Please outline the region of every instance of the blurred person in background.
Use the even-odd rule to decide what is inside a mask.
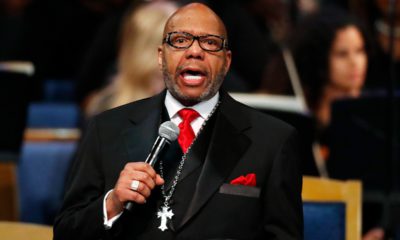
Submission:
[[[124,17],[128,11],[132,11],[144,1],[140,0],[129,0],[122,6],[108,15],[99,27],[94,36],[91,40],[89,46],[85,51],[82,63],[77,73],[77,82],[75,98],[77,102],[81,104],[84,108],[85,104],[86,106],[85,99],[95,91],[98,91],[106,86],[111,82],[111,78],[115,75],[117,66],[118,50],[120,42],[122,27],[121,27]]]
[[[299,23],[297,27],[291,35],[288,48],[294,61],[296,70],[305,95],[305,100],[310,111],[314,116],[316,121],[317,139],[322,140],[324,131],[328,126],[330,122],[331,106],[332,102],[339,99],[353,97],[359,97],[366,78],[368,64],[369,40],[366,32],[357,19],[349,15],[344,11],[334,8],[325,8],[313,14],[308,15]],[[293,89],[288,72],[286,63],[281,55],[280,57],[271,62],[267,72],[263,82],[259,91],[268,93],[288,95],[293,94]]]
[[[331,8],[327,8],[306,17],[300,22],[289,41],[289,48],[294,60],[297,72],[305,93],[305,96],[308,107],[315,117],[317,122],[317,129],[322,130],[328,126],[330,121],[330,107],[332,102],[338,99],[352,97],[359,97],[366,78],[368,63],[369,41],[366,32],[357,19],[340,10]],[[286,69],[285,63],[281,60],[276,62],[274,72],[264,81],[260,91],[279,94],[288,94],[292,87]]]
[[[316,12],[303,15],[295,29],[288,37],[287,46],[283,46],[282,53],[275,56],[268,64],[259,92],[264,93],[283,95],[293,95],[304,100],[315,121],[315,143],[326,145],[326,130],[329,125],[331,116],[331,105],[335,100],[352,97],[359,97],[366,78],[370,45],[366,32],[357,19],[336,8],[324,7]],[[320,175],[327,176],[324,159],[327,159],[328,148],[323,147],[322,156],[319,151],[315,151],[320,148],[313,146],[314,158],[319,169]],[[297,81],[299,88],[295,85]],[[294,66],[290,65],[293,61]]]
[[[362,95],[362,91],[366,81],[371,45],[369,36],[365,29],[358,19],[341,10],[332,8],[325,8],[316,13],[306,17],[299,25],[294,34],[291,44],[291,49],[297,69],[305,94],[306,101],[309,108],[316,120],[316,140],[320,148],[322,160],[327,160],[329,153],[329,126],[331,119],[331,106],[334,101],[349,98],[358,98]],[[380,227],[369,229],[370,225],[364,231],[364,240],[384,238],[384,230]],[[365,212],[363,217],[368,218],[368,212]]]
[[[88,96],[84,110],[86,116],[89,117],[108,109],[116,107],[127,103],[133,101],[152,96],[162,91],[165,87],[161,72],[158,66],[156,50],[162,36],[164,24],[170,15],[177,9],[177,5],[171,2],[165,2],[161,1],[142,5],[136,8],[132,8],[123,19],[117,66],[118,66],[117,72],[108,85],[102,89]]]
[[[355,98],[360,96],[362,88],[365,82],[368,64],[368,56],[367,51],[369,48],[368,38],[364,29],[356,19],[348,15],[344,12],[334,9],[327,9],[315,14],[311,15],[299,26],[299,31],[295,33],[292,46],[292,51],[299,75],[301,81],[304,89],[307,103],[309,108],[314,114],[317,120],[318,128],[322,130],[328,126],[330,121],[330,108],[333,101],[343,98]]]

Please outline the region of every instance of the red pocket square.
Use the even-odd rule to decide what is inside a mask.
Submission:
[[[252,173],[251,173],[245,176],[241,176],[237,178],[232,180],[230,183],[230,184],[237,185],[254,186],[256,186],[256,174]]]

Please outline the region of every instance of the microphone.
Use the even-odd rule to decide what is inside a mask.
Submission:
[[[156,163],[160,155],[163,151],[169,144],[177,139],[180,131],[178,127],[171,121],[166,121],[160,125],[158,132],[158,136],[152,147],[152,148],[148,156],[145,161],[145,163],[147,163],[153,167]],[[132,208],[134,204],[133,202],[128,202],[125,206],[126,209],[130,211]]]

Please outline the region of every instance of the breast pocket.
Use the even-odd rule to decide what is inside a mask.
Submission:
[[[212,222],[219,223],[212,228],[217,228],[219,236],[223,236],[229,239],[229,238],[248,239],[259,231],[262,220],[262,210],[261,189],[257,187],[238,185],[234,185],[227,183],[221,185],[218,190],[217,194],[207,203],[207,207],[204,208],[204,218],[208,221],[212,218]]]
[[[219,193],[222,194],[224,194],[238,196],[253,198],[259,198],[260,194],[260,188],[251,186],[239,185],[235,185],[224,183],[226,184],[221,185],[219,189]]]

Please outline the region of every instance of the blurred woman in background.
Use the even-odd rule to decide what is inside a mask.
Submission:
[[[357,19],[338,9],[326,8],[305,17],[297,26],[288,41],[288,47],[285,47],[286,57],[279,55],[269,64],[265,79],[259,92],[264,92],[272,94],[289,95],[295,94],[305,102],[309,111],[315,119],[316,125],[316,142],[323,141],[324,133],[330,122],[331,114],[331,104],[336,100],[346,98],[356,98],[360,96],[366,77],[368,65],[368,54],[370,47],[370,42],[366,32]],[[291,60],[295,65],[290,67]]]
[[[300,80],[304,90],[306,101],[310,111],[314,116],[317,124],[316,133],[316,149],[320,154],[316,159],[321,167],[321,162],[325,163],[328,158],[329,150],[329,132],[327,130],[331,120],[331,107],[333,102],[340,99],[349,98],[357,98],[361,96],[367,75],[369,55],[371,44],[370,39],[363,27],[357,19],[337,9],[325,9],[304,19],[295,33],[291,47],[292,52]],[[384,230],[378,226],[368,230],[371,226],[365,226],[363,240],[380,239],[384,239]],[[364,216],[364,222],[371,218],[370,212],[366,209]]]
[[[311,112],[314,113],[318,125],[318,129],[323,129],[329,125],[331,104],[333,101],[344,98],[354,98],[359,97],[366,78],[368,61],[369,42],[365,30],[356,19],[348,15],[344,12],[334,9],[321,10],[321,11],[306,18],[299,27],[292,40],[292,52],[296,65],[301,83],[304,89],[307,104]]]
[[[118,69],[110,84],[101,90],[96,92],[90,96],[84,111],[86,116],[89,117],[108,109],[115,107],[137,100],[152,96],[160,92],[164,89],[164,84],[161,72],[158,65],[157,58],[157,47],[161,44],[164,25],[168,18],[177,8],[175,4],[170,2],[164,1],[141,5],[133,11],[128,12],[122,23],[121,38],[117,65]]]

